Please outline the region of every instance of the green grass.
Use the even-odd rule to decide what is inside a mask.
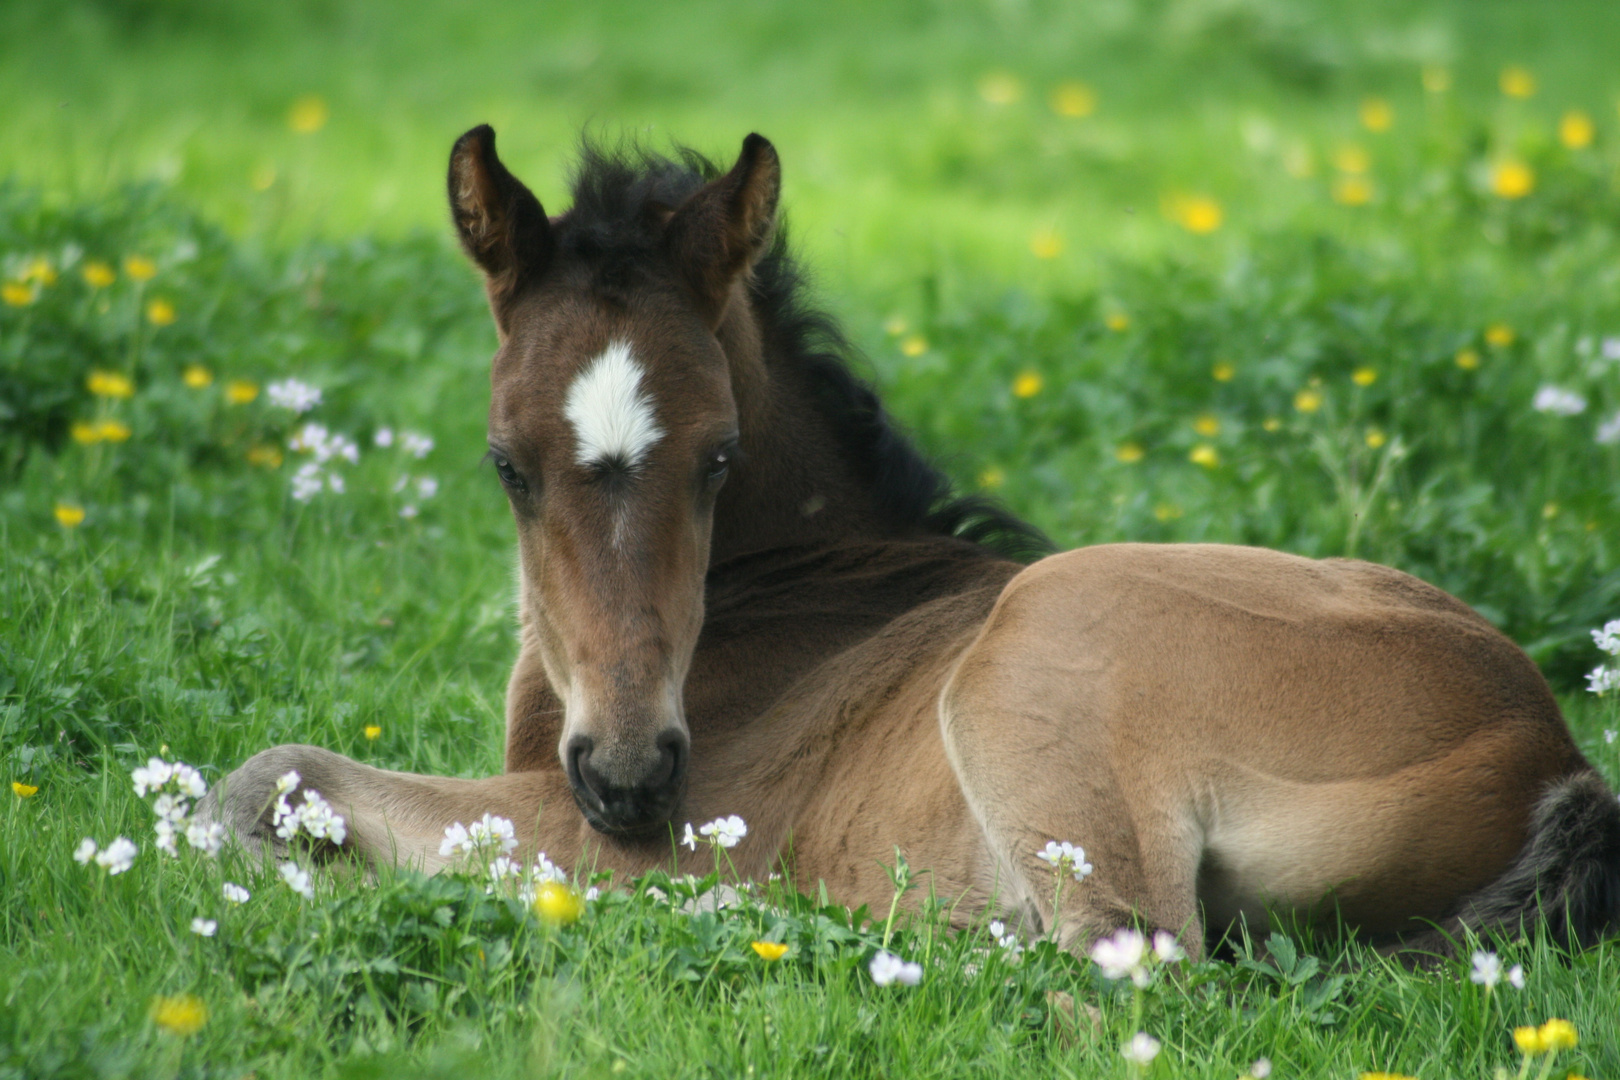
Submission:
[[[440,172],[451,139],[475,121],[495,122],[506,158],[555,211],[578,125],[686,139],[721,157],[757,128],[782,149],[793,230],[893,410],[965,486],[990,488],[1066,545],[1128,539],[1234,541],[1383,560],[1456,592],[1525,645],[1559,691],[1579,741],[1612,781],[1620,779],[1620,709],[1581,690],[1599,657],[1586,631],[1620,614],[1620,448],[1594,436],[1620,409],[1620,369],[1600,343],[1620,333],[1620,80],[1612,69],[1620,22],[1605,4],[1424,3],[1297,6],[1242,0],[1155,4],[747,5],[415,6],[325,2],[225,8],[183,0],[106,1],[0,10],[0,283],[18,283],[41,256],[58,275],[0,314],[0,762],[34,797],[6,796],[0,827],[0,1076],[767,1075],[1118,1075],[1135,1004],[1083,964],[1037,949],[1015,967],[926,915],[900,930],[898,949],[929,964],[920,988],[874,988],[864,966],[885,931],[809,899],[693,919],[644,894],[615,896],[575,927],[551,931],[462,883],[387,876],[374,888],[330,882],[307,904],[258,867],[231,866],[254,900],[223,912],[216,863],[158,856],[128,769],[163,750],[217,778],[256,749],[312,741],[384,766],[473,776],[500,768],[501,692],[511,659],[511,526],[494,478],[480,468],[491,330],[477,284],[444,235]],[[1410,976],[1358,950],[1317,942],[1331,969],[1292,986],[1239,963],[1204,964],[1146,994],[1142,1025],[1166,1042],[1159,1073],[1230,1079],[1263,1054],[1283,1076],[1485,1076],[1515,1063],[1510,1026],[1565,1015],[1584,1037],[1553,1075],[1620,1076],[1620,946],[1567,960],[1518,944],[1530,983],[1493,1006],[1456,971]],[[247,454],[286,444],[293,418],[266,402],[227,404],[224,384],[289,375],[323,388],[313,418],[362,442],[342,496],[287,497],[297,455],[266,469]],[[109,879],[70,860],[79,838],[123,833],[146,848],[130,873]],[[149,1001],[196,993],[213,1016],[186,1045],[153,1029]],[[1369,204],[1334,202],[1335,156],[1350,143],[1371,157]],[[1103,1009],[1104,1036],[1067,1038],[1047,1002],[1052,989]],[[81,270],[138,253],[156,260],[156,277],[92,288]],[[1490,193],[1490,165],[1511,157],[1535,169],[1535,191],[1514,201]],[[1194,235],[1166,211],[1183,194],[1216,200],[1221,227]],[[1096,114],[1055,116],[1045,96],[1068,78],[1095,88]],[[370,446],[381,426],[432,433],[427,459]],[[323,97],[331,120],[312,135],[288,130],[288,108],[307,93]],[[1589,408],[1565,418],[1529,406],[1546,383],[1582,394]],[[1594,145],[1566,148],[1556,124],[1572,108],[1596,121]],[[85,382],[98,369],[132,376],[132,398],[95,399]],[[1498,92],[1499,69],[1526,64],[1540,85],[1525,101]],[[1364,131],[1356,110],[1371,95],[1393,106],[1390,131]],[[129,440],[80,445],[74,423],[126,424]],[[788,959],[767,968],[747,947],[759,935],[796,943]],[[441,483],[407,520],[401,474]],[[980,95],[987,74],[1015,79],[1018,100],[998,105]],[[1454,87],[1427,94],[1418,72],[1439,63]],[[221,920],[215,940],[187,932],[197,913]],[[153,299],[174,305],[172,326],[145,317]],[[1036,258],[1032,237],[1058,236],[1057,257]],[[57,524],[57,504],[85,509],[77,528]],[[193,364],[214,376],[206,389],[183,384]]]

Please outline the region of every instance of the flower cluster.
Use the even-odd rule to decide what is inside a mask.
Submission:
[[[300,415],[319,405],[322,399],[322,392],[317,388],[294,378],[289,378],[268,384],[265,388],[266,395],[271,404],[291,411],[296,415]]]
[[[1545,385],[1539,388],[1533,399],[1532,406],[1536,411],[1561,416],[1571,416],[1578,415],[1586,410],[1588,404],[1587,400],[1574,392],[1550,385]]]
[[[919,963],[905,961],[900,957],[885,950],[879,950],[869,963],[869,972],[874,983],[882,988],[898,982],[902,985],[909,986],[919,985],[924,971]]]
[[[1092,873],[1094,868],[1086,859],[1084,848],[1066,841],[1061,842],[1053,840],[1047,842],[1045,847],[1036,857],[1049,864],[1055,873],[1071,872],[1075,882],[1081,882]]]
[[[459,856],[486,859],[496,856],[507,856],[518,846],[513,823],[505,818],[486,813],[469,827],[458,821],[447,827],[438,854],[448,857]]]
[[[1603,694],[1620,689],[1620,663],[1612,667],[1601,664],[1587,675],[1589,691],[1596,694]],[[1608,621],[1601,629],[1591,631],[1595,645],[1599,650],[1613,657],[1620,657],[1620,619]]]
[[[998,920],[991,920],[988,925],[989,931],[999,947],[1016,957],[1023,951],[1023,947],[1016,933],[1009,931],[1005,924]]]
[[[1111,980],[1128,979],[1138,988],[1145,988],[1153,981],[1153,967],[1182,961],[1187,957],[1173,934],[1163,930],[1154,932],[1150,949],[1148,940],[1142,933],[1130,928],[1121,928],[1112,936],[1098,940],[1092,947],[1091,958],[1100,968],[1104,977]]]
[[[1472,968],[1469,976],[1471,981],[1484,987],[1488,993],[1504,978],[1501,961],[1495,953],[1483,951],[1477,951],[1472,954]],[[1504,973],[1506,980],[1513,988],[1522,990],[1526,984],[1522,965],[1514,965]]]
[[[130,870],[138,851],[137,845],[123,836],[118,836],[103,850],[99,850],[95,841],[88,837],[83,839],[75,850],[72,857],[82,866],[88,866],[92,860],[112,877]]]
[[[205,795],[208,787],[196,769],[182,762],[170,763],[153,756],[145,766],[135,768],[131,775],[137,795],[156,794],[152,807],[157,819],[154,828],[157,838],[154,845],[171,857],[178,857],[177,838],[183,834],[190,846],[212,857],[219,853],[225,838],[225,827],[218,822],[204,823],[191,817],[192,801]]]
[[[685,825],[684,835],[680,843],[695,851],[701,839],[716,848],[734,848],[748,832],[744,819],[736,815],[730,815],[702,825],[695,832],[691,822]]]
[[[1539,1026],[1527,1026],[1515,1028],[1513,1034],[1515,1045],[1525,1057],[1554,1054],[1561,1050],[1574,1049],[1578,1044],[1578,1033],[1573,1024],[1564,1019],[1554,1018]]]
[[[272,822],[277,836],[290,842],[302,832],[312,838],[328,840],[340,846],[346,838],[346,822],[317,791],[305,789],[303,802],[295,807],[289,804],[286,794],[279,794],[272,816]]]

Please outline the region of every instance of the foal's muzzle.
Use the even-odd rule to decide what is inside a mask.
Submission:
[[[565,753],[566,771],[576,803],[592,828],[609,835],[637,835],[659,831],[668,822],[684,791],[689,750],[688,736],[677,730],[669,730],[657,737],[655,754],[642,761],[640,769],[622,763],[593,765],[594,739],[579,734],[569,740]]]

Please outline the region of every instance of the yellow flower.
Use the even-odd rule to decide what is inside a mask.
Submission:
[[[1118,333],[1127,330],[1130,325],[1130,318],[1125,312],[1115,311],[1109,313],[1105,318],[1105,325],[1111,331]]]
[[[1511,66],[1502,70],[1499,79],[1500,90],[1508,96],[1522,99],[1532,97],[1536,91],[1536,82],[1534,76],[1522,66]]]
[[[584,902],[578,892],[566,884],[559,882],[547,882],[540,886],[533,903],[534,910],[542,919],[555,925],[565,925],[577,921],[584,913]]]
[[[1516,339],[1516,333],[1511,327],[1504,323],[1493,323],[1487,327],[1484,333],[1485,340],[1489,345],[1500,348],[1510,346]]]
[[[752,948],[764,961],[771,962],[781,959],[789,950],[789,946],[785,944],[761,941],[755,941],[750,944]]]
[[[141,255],[132,255],[125,258],[124,263],[125,272],[133,279],[139,282],[143,282],[149,280],[157,274],[157,266],[151,259]]]
[[[1288,148],[1284,155],[1284,167],[1290,176],[1299,179],[1310,178],[1315,172],[1315,164],[1313,156],[1307,146],[1297,144]]]
[[[1387,100],[1380,98],[1368,98],[1362,102],[1359,111],[1359,118],[1363,126],[1373,133],[1386,132],[1393,124],[1394,116],[1392,108]]]
[[[1364,387],[1372,385],[1378,378],[1377,370],[1368,367],[1360,367],[1353,372],[1351,378],[1356,385]]]
[[[70,428],[70,434],[74,441],[86,445],[93,444],[100,441],[101,437],[98,424],[82,421],[75,421]]]
[[[54,507],[54,516],[62,527],[69,529],[79,526],[85,520],[85,510],[80,506],[62,503],[57,503]]]
[[[103,419],[96,426],[96,433],[99,441],[120,442],[127,441],[131,435],[131,430],[128,425],[115,419]]]
[[[900,350],[905,357],[917,357],[927,351],[928,344],[925,338],[919,334],[913,334],[903,340],[900,344]]]
[[[376,725],[368,725],[363,729],[364,737],[369,741],[375,741],[380,735],[382,730],[380,726]]]
[[[1229,382],[1235,377],[1235,368],[1230,362],[1217,362],[1212,369],[1211,374],[1213,379],[1218,382]]]
[[[1370,158],[1367,152],[1360,146],[1353,144],[1345,144],[1338,148],[1334,155],[1334,165],[1339,171],[1352,174],[1361,174],[1367,172],[1370,167]]]
[[[981,77],[978,83],[978,90],[982,99],[989,103],[1000,106],[1010,105],[1016,102],[1023,96],[1023,84],[1014,76],[1005,72],[991,72]]]
[[[1515,1027],[1513,1031],[1513,1038],[1518,1051],[1527,1056],[1534,1056],[1546,1052],[1547,1048],[1540,1029],[1534,1026]]]
[[[1016,377],[1011,388],[1014,396],[1023,399],[1032,397],[1039,393],[1043,387],[1044,381],[1039,373],[1027,370]]]
[[[259,390],[256,384],[242,380],[233,380],[225,386],[225,397],[230,404],[244,404],[252,402],[258,396]]]
[[[1371,201],[1374,192],[1371,183],[1362,176],[1351,176],[1337,177],[1331,188],[1331,196],[1335,202],[1348,206],[1361,206]]]
[[[1202,414],[1194,421],[1193,428],[1200,435],[1206,437],[1213,437],[1218,435],[1221,426],[1218,418],[1211,414]]]
[[[182,374],[182,381],[188,387],[194,389],[204,389],[211,385],[213,378],[212,371],[201,365],[193,364],[186,367]]]
[[[1478,352],[1471,348],[1463,348],[1456,353],[1455,362],[1460,369],[1470,371],[1477,369],[1480,364],[1480,357]]]
[[[1097,107],[1097,97],[1092,88],[1082,82],[1068,81],[1058,85],[1051,93],[1049,101],[1052,111],[1066,117],[1081,118],[1091,115]]]
[[[7,305],[20,307],[31,304],[35,298],[34,290],[27,284],[20,282],[6,282],[0,289],[0,297]]]
[[[1567,1020],[1555,1018],[1547,1021],[1540,1027],[1540,1037],[1547,1050],[1552,1051],[1575,1048],[1578,1043],[1578,1033],[1573,1024]]]
[[[86,263],[81,273],[84,280],[92,287],[99,288],[112,284],[116,279],[116,273],[110,265],[102,261],[93,260]]]
[[[1267,417],[1262,423],[1262,428],[1268,432],[1275,432],[1281,429],[1282,425],[1280,418],[1274,417]]]
[[[146,311],[148,320],[155,326],[161,327],[170,325],[176,321],[176,311],[172,303],[165,299],[158,298],[149,302]]]
[[[97,396],[122,399],[133,396],[134,386],[131,380],[122,374],[93,370],[87,379],[87,390]]]
[[[982,471],[979,477],[980,487],[989,489],[998,488],[1005,483],[1005,475],[1002,469],[992,466]]]
[[[1452,84],[1452,75],[1449,69],[1440,65],[1427,65],[1422,70],[1421,81],[1426,92],[1438,94],[1450,91]]]
[[[898,336],[905,333],[909,325],[906,319],[902,316],[898,315],[893,315],[884,324],[885,331],[892,336]]]
[[[258,192],[266,191],[274,184],[277,177],[276,169],[269,165],[262,165],[255,168],[250,175],[249,182],[252,189]]]
[[[1499,197],[1506,199],[1517,199],[1529,195],[1535,188],[1535,172],[1525,163],[1515,160],[1507,160],[1496,163],[1492,168],[1490,174],[1490,184],[1492,192]]]
[[[34,280],[45,286],[49,286],[55,283],[58,278],[57,273],[48,260],[41,256],[31,260],[21,279],[27,281]]]
[[[1219,203],[1213,199],[1206,196],[1186,196],[1174,200],[1172,204],[1172,216],[1182,227],[1195,234],[1202,235],[1211,233],[1219,228],[1223,221],[1223,212]]]
[[[1213,469],[1219,465],[1219,457],[1216,448],[1207,444],[1199,444],[1193,448],[1189,455],[1189,461],[1209,469]]]
[[[33,797],[39,790],[37,786],[26,784],[20,781],[13,781],[11,785],[16,796],[24,799]]]
[[[1545,503],[1542,509],[1542,516],[1544,520],[1551,520],[1557,516],[1560,508],[1558,503],[1554,501]]]
[[[1063,243],[1061,237],[1054,229],[1044,228],[1036,231],[1032,236],[1030,242],[1030,251],[1038,258],[1045,260],[1056,258],[1063,251]]]
[[[1319,391],[1312,389],[1302,389],[1295,395],[1294,406],[1298,411],[1309,414],[1318,411],[1323,403],[1323,396]]]
[[[278,468],[283,462],[283,454],[279,447],[268,444],[259,444],[250,448],[246,453],[246,457],[249,463],[253,465],[271,469]]]
[[[329,109],[325,101],[317,95],[305,95],[294,102],[288,113],[288,125],[295,132],[303,134],[313,133],[324,127],[329,118]]]
[[[1572,110],[1565,113],[1561,118],[1558,131],[1561,142],[1568,148],[1574,150],[1583,149],[1591,145],[1595,136],[1595,127],[1589,115],[1579,110]]]
[[[173,997],[160,996],[153,999],[150,1010],[150,1018],[163,1030],[181,1037],[189,1037],[201,1029],[209,1018],[209,1010],[201,999],[193,995],[184,994]]]
[[[1173,504],[1161,503],[1156,506],[1154,512],[1155,518],[1161,522],[1168,522],[1182,517],[1184,512],[1181,508]]]
[[[1127,442],[1120,445],[1115,452],[1116,460],[1126,464],[1133,464],[1142,460],[1145,455],[1145,451],[1141,445],[1135,442]]]
[[[1368,447],[1372,449],[1378,449],[1386,444],[1387,438],[1384,432],[1380,428],[1373,427],[1367,429],[1365,436],[1365,442]]]

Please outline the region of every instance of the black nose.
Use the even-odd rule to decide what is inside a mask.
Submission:
[[[612,834],[638,833],[655,830],[668,822],[684,789],[689,744],[686,736],[678,730],[667,730],[655,740],[655,753],[626,761],[599,753],[593,739],[577,734],[567,744],[565,766],[575,800],[588,822],[600,832]]]

